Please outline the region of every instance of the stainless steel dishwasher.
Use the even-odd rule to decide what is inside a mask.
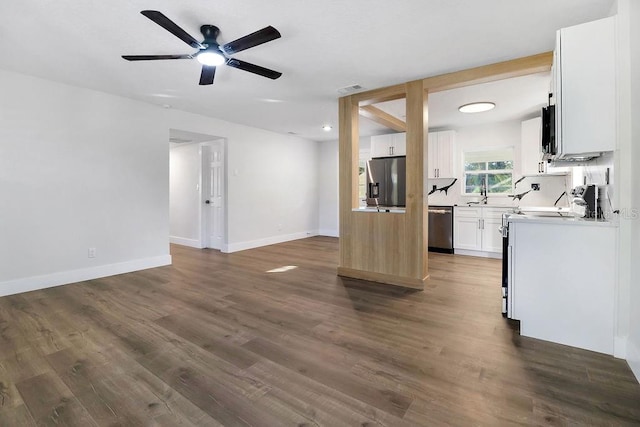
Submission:
[[[434,252],[453,253],[453,206],[429,206],[428,211],[428,250]]]

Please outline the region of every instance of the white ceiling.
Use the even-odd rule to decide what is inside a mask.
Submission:
[[[439,74],[553,50],[556,29],[608,16],[614,0],[405,0],[392,2],[387,0],[311,1],[289,0],[220,0],[213,2],[193,0],[83,0],[9,0],[0,2],[0,68],[115,94],[283,133],[292,132],[317,141],[337,139],[337,89],[356,84],[372,89]],[[199,63],[188,60],[140,62],[127,62],[119,57],[123,54],[158,54],[193,53],[193,49],[139,13],[143,9],[158,9],[199,40],[199,25],[212,23],[222,30],[218,42],[225,43],[271,24],[282,33],[282,38],[237,54],[237,58],[283,72],[283,77],[274,81],[229,67],[220,67],[213,86],[199,87]],[[335,125],[331,133],[320,130],[324,122]]]

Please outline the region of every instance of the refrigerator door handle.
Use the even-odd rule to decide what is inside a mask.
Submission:
[[[378,198],[379,196],[379,183],[369,183],[369,187],[368,191],[369,195],[369,198]]]

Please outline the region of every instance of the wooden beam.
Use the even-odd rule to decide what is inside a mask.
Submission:
[[[545,52],[539,54],[454,72],[431,77],[423,78],[423,87],[431,93],[461,87],[543,72],[550,70],[553,58],[553,52]],[[405,84],[401,84],[372,90],[352,95],[353,99],[359,103],[360,107],[373,104],[407,97],[406,96]]]
[[[367,105],[360,108],[360,115],[377,123],[387,127],[397,132],[406,132],[406,123],[400,119],[372,105]]]
[[[407,101],[406,106],[407,131],[406,136],[406,210],[404,219],[406,252],[404,258],[399,262],[404,263],[400,270],[410,277],[423,281],[428,277],[428,208],[424,190],[425,178],[425,164],[429,160],[425,149],[428,135],[427,106],[428,92],[424,91],[422,81],[418,80],[406,84]]]
[[[358,177],[359,155],[359,142],[358,105],[353,103],[352,98],[348,97],[339,98],[339,215],[339,231],[341,248],[340,253],[341,265],[349,264],[350,251],[342,247],[351,239],[353,231],[352,209],[358,208]]]
[[[441,91],[516,77],[542,72],[549,71],[551,67],[553,59],[553,52],[546,52],[540,54],[488,65],[473,68],[432,77],[423,80],[423,87],[431,93]]]

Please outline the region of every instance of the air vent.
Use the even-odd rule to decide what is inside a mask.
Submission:
[[[338,88],[338,93],[342,95],[345,95],[353,93],[362,90],[363,88],[362,86],[358,84],[354,84],[354,85],[349,86],[339,89]]]

